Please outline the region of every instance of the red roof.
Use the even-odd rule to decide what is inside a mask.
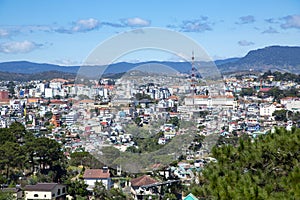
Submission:
[[[149,176],[145,175],[140,177],[139,177],[131,180],[131,185],[134,186],[139,186],[137,187],[153,184],[159,182]]]
[[[110,175],[109,170],[97,169],[86,169],[83,176],[84,179],[105,179],[110,177]]]
[[[263,92],[267,92],[272,88],[262,88],[258,91]]]

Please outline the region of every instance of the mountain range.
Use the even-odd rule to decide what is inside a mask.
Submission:
[[[243,71],[249,71],[249,70],[262,72],[270,70],[275,71],[274,70],[299,74],[300,72],[300,47],[278,46],[270,46],[264,48],[250,51],[244,57],[238,58],[230,58],[222,60],[216,60],[215,63],[221,73],[233,73]],[[30,80],[42,78],[70,77],[74,77],[80,68],[80,66],[64,66],[42,63],[36,63],[25,61],[15,61],[11,62],[6,62],[0,63],[0,80]],[[136,67],[141,66],[153,65],[154,64],[167,66],[177,71],[184,73],[190,73],[191,67],[191,62],[152,61],[149,61],[147,62],[134,63],[122,62],[116,63],[109,65],[104,74],[114,74],[126,72]],[[90,67],[90,74],[93,75],[93,67],[89,66],[83,66],[86,67]],[[200,66],[205,66],[210,63],[200,62]]]

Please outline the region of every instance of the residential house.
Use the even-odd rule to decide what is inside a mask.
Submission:
[[[84,181],[88,186],[88,190],[92,191],[94,187],[96,182],[102,182],[106,189],[110,189],[112,184],[112,183],[109,170],[107,167],[103,167],[103,169],[86,169],[83,176]]]
[[[25,199],[26,200],[34,200],[38,199],[41,200],[41,199],[46,200],[65,200],[66,198],[66,194],[67,190],[66,185],[55,183],[39,183],[35,185],[26,185],[24,189]]]
[[[138,177],[130,181],[131,187],[131,192],[133,195],[135,200],[136,199],[143,199],[143,196],[148,196],[155,195],[159,192],[157,190],[156,192],[156,187],[146,187],[154,184],[159,182],[147,175],[143,175],[145,176]]]

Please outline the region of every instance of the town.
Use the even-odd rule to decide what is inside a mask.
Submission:
[[[17,199],[115,199],[196,199],[195,186],[202,181],[202,172],[207,164],[220,162],[212,156],[213,147],[228,144],[236,146],[241,138],[249,138],[252,142],[261,136],[276,132],[275,127],[283,127],[287,132],[300,127],[300,76],[295,74],[268,71],[260,72],[248,71],[224,76],[221,80],[210,81],[191,75],[181,73],[167,74],[133,70],[120,77],[109,77],[98,80],[80,78],[72,79],[33,80],[28,82],[2,81],[0,92],[1,113],[0,150],[0,175],[1,191],[6,191]],[[10,145],[14,146],[14,158],[12,158]],[[18,135],[16,140],[10,139]],[[25,149],[17,149],[16,145]]]

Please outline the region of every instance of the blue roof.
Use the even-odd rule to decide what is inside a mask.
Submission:
[[[198,200],[198,198],[196,198],[191,192],[189,195],[184,198],[184,200]]]

